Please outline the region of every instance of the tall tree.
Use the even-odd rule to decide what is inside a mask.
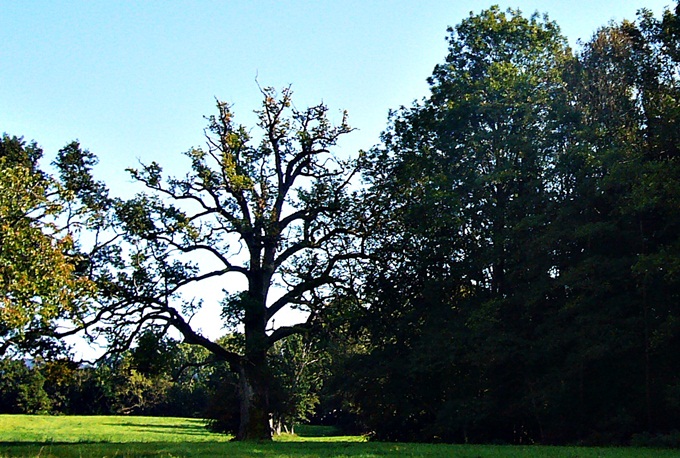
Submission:
[[[678,45],[662,30],[673,21],[674,14],[666,10],[663,21],[658,21],[647,11],[642,10],[636,23],[626,21],[601,28],[584,47],[579,58],[573,87],[574,101],[579,111],[578,148],[573,148],[558,167],[564,186],[555,226],[562,242],[556,251],[560,274],[565,290],[565,306],[561,309],[557,324],[561,328],[570,364],[564,367],[565,385],[573,388],[572,405],[578,405],[583,418],[574,418],[573,423],[609,434],[621,440],[636,431],[668,430],[673,418],[664,395],[676,381],[666,375],[676,363],[667,353],[677,338],[677,328],[671,324],[677,316],[677,285],[668,273],[678,254],[675,235],[678,222],[675,209],[677,187],[672,184],[677,173],[677,65],[668,52]],[[614,410],[618,411],[609,421],[588,425],[594,419]]]
[[[283,338],[312,329],[327,305],[334,286],[346,284],[351,277],[346,271],[350,261],[361,256],[358,240],[361,219],[354,216],[355,200],[350,188],[355,171],[354,162],[336,157],[331,151],[341,136],[351,131],[344,114],[338,127],[330,124],[324,104],[298,111],[292,104],[290,88],[277,93],[273,89],[264,88],[262,109],[257,112],[261,137],[253,138],[249,129],[234,123],[233,114],[227,103],[217,102],[217,114],[209,118],[206,149],[194,148],[186,153],[192,167],[185,177],[163,179],[161,166],[155,162],[129,171],[150,191],[117,203],[117,218],[129,244],[129,261],[114,274],[103,271],[101,286],[108,296],[94,318],[107,333],[114,348],[127,346],[147,324],[159,324],[179,330],[186,342],[204,346],[218,358],[227,361],[239,380],[240,424],[236,437],[241,440],[271,438],[269,397],[271,377],[267,350]],[[221,278],[226,291],[233,275],[242,277],[247,285],[243,291],[227,294],[222,304],[225,323],[243,331],[245,342],[242,354],[202,335],[189,321],[201,303],[180,298],[185,286],[213,278]],[[275,317],[289,305],[308,311],[308,320],[298,325],[273,328]]]
[[[394,114],[382,147],[368,154],[375,165],[367,175],[372,187],[371,203],[386,215],[371,245],[382,262],[372,266],[366,281],[369,305],[363,321],[371,341],[371,351],[356,357],[355,401],[365,421],[380,436],[391,439],[491,440],[561,442],[577,440],[623,443],[640,431],[668,432],[677,417],[678,276],[677,143],[678,96],[677,19],[679,8],[657,20],[644,10],[636,23],[611,24],[599,30],[577,56],[572,56],[555,24],[494,8],[467,19],[452,31],[447,62],[434,68],[431,96],[421,104]]]
[[[502,12],[495,7],[468,18],[450,32],[449,52],[444,63],[437,66],[430,80],[432,95],[420,105],[397,113],[384,137],[384,147],[372,151],[368,158],[374,164],[369,173],[374,202],[388,216],[376,242],[384,262],[368,278],[373,301],[367,314],[375,316],[372,328],[377,345],[376,360],[391,360],[399,368],[374,364],[369,371],[381,381],[363,400],[373,406],[367,410],[389,415],[371,425],[388,438],[445,438],[449,440],[483,440],[493,434],[513,441],[513,421],[533,431],[537,422],[531,415],[500,402],[504,399],[522,398],[534,382],[533,371],[538,359],[530,349],[536,328],[549,308],[553,266],[549,248],[539,236],[548,225],[556,185],[552,169],[568,141],[569,105],[562,73],[573,57],[556,24],[536,15],[526,19],[517,11]],[[504,424],[493,411],[506,408]],[[436,382],[439,390],[417,390]]]

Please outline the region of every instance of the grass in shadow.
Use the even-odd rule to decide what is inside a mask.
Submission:
[[[331,457],[364,458],[393,457],[416,457],[431,458],[448,457],[471,458],[508,458],[512,457],[541,458],[638,458],[649,457],[668,458],[680,456],[678,451],[622,448],[549,447],[527,446],[520,447],[506,446],[407,444],[364,442],[321,442],[227,443],[221,442],[181,443],[166,443],[82,444],[57,444],[40,446],[28,444],[5,447],[0,445],[0,457],[59,457],[70,458],[95,456],[96,457],[181,457],[204,458],[223,456],[234,458],[256,457],[279,458],[318,458]]]

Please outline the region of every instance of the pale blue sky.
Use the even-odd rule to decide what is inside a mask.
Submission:
[[[204,115],[213,114],[215,96],[234,105],[238,121],[253,126],[253,112],[261,101],[255,78],[264,86],[293,86],[296,106],[303,107],[324,101],[338,122],[343,108],[349,111],[350,124],[360,130],[345,138],[337,152],[350,155],[375,144],[386,125],[387,111],[428,95],[426,80],[435,65],[446,58],[446,28],[495,3],[469,0],[259,1],[174,1],[80,1],[0,0],[0,131],[36,140],[45,150],[49,162],[59,148],[75,138],[101,158],[95,175],[107,182],[116,196],[132,191],[125,167],[155,160],[183,174],[181,152],[203,144]],[[672,0],[573,0],[567,1],[503,0],[500,8],[519,8],[528,15],[535,11],[547,12],[574,45],[579,38],[587,40],[597,28],[612,20],[633,19],[638,8],[648,7],[658,15]],[[206,335],[221,335],[219,312],[213,299],[201,318]],[[218,293],[223,285],[217,285],[206,289]]]
[[[389,109],[408,104],[427,94],[426,78],[446,54],[446,26],[457,24],[472,11],[477,12],[495,3],[466,0],[432,1],[243,1],[38,1],[0,0],[0,131],[39,141],[50,158],[65,143],[75,138],[101,158],[100,177],[108,179],[115,191],[128,181],[123,168],[137,164],[137,158],[177,164],[178,153],[203,144],[204,115],[213,113],[214,96],[233,103],[239,120],[252,125],[252,112],[261,101],[255,81],[277,87],[292,84],[299,107],[325,101],[338,121],[342,108],[349,111],[351,125],[359,129],[341,144],[343,154],[352,154],[377,142]],[[613,19],[632,18],[639,7],[648,7],[658,15],[672,0],[590,0],[552,1],[514,0],[499,2],[501,8],[518,7],[525,13],[546,11],[572,43],[589,37],[595,29]]]

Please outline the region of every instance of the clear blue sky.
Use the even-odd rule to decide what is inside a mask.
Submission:
[[[49,157],[70,140],[76,139],[100,157],[99,177],[108,179],[115,190],[128,180],[123,168],[137,164],[137,158],[177,164],[178,153],[203,144],[204,115],[213,113],[215,97],[233,103],[239,120],[252,125],[252,110],[259,106],[260,98],[256,83],[278,87],[292,84],[298,107],[325,101],[339,121],[341,109],[349,110],[351,124],[359,129],[340,145],[346,155],[374,145],[385,126],[387,111],[428,94],[425,80],[446,55],[446,26],[457,24],[472,11],[478,12],[494,3],[466,0],[430,1],[324,1],[238,0],[226,1],[40,1],[0,0],[0,131],[39,141]],[[516,0],[499,2],[501,7],[519,7],[524,13],[547,12],[574,45],[578,38],[588,39],[595,29],[613,19],[634,18],[637,8],[648,7],[658,15],[672,0],[590,0],[550,1]]]
[[[48,1],[0,0],[0,131],[38,141],[50,161],[59,148],[75,138],[101,158],[97,176],[107,182],[116,196],[130,191],[125,167],[156,160],[182,173],[180,153],[203,143],[204,115],[213,114],[215,96],[233,104],[239,121],[252,126],[252,110],[259,107],[260,97],[255,78],[264,86],[293,86],[296,106],[303,107],[324,101],[339,122],[343,108],[349,111],[351,125],[359,129],[340,144],[342,154],[353,154],[378,142],[379,133],[386,127],[387,111],[428,95],[426,79],[447,54],[446,27],[496,3],[467,0],[354,0],[334,1],[314,0],[134,1],[128,0]],[[638,8],[647,7],[658,16],[670,0],[516,0],[498,2],[501,8],[519,8],[528,15],[535,11],[546,13],[559,24],[573,46],[578,38],[587,40],[597,28],[612,20],[633,19]]]

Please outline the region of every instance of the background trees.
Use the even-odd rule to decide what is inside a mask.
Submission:
[[[394,113],[382,146],[366,156],[373,209],[384,216],[372,238],[377,260],[367,272],[367,306],[363,319],[372,350],[355,358],[354,401],[365,422],[378,437],[403,440],[506,441],[562,442],[571,440],[622,441],[638,430],[670,430],[675,410],[662,397],[676,386],[665,375],[676,359],[660,350],[675,340],[675,284],[668,272],[675,263],[675,217],[666,211],[675,205],[675,121],[677,105],[677,62],[672,56],[677,11],[657,21],[644,11],[636,24],[627,22],[602,28],[575,57],[554,22],[494,8],[469,17],[451,31],[448,56],[431,76],[432,95],[421,104]],[[668,255],[660,264],[647,264],[653,245]]]
[[[451,32],[447,62],[436,67],[431,80],[432,96],[422,104],[397,114],[385,136],[385,148],[374,150],[369,158],[374,165],[369,176],[376,202],[399,202],[387,211],[385,231],[379,234],[380,257],[391,262],[372,272],[368,280],[376,301],[368,313],[375,314],[375,344],[382,349],[380,358],[394,359],[400,370],[387,366],[384,381],[411,393],[391,406],[373,405],[368,411],[386,413],[394,418],[373,426],[390,438],[417,437],[427,434],[449,440],[469,440],[476,430],[492,431],[502,400],[526,398],[526,388],[534,382],[532,372],[539,356],[528,348],[536,338],[536,328],[550,308],[549,295],[553,279],[551,253],[542,236],[550,223],[551,201],[556,188],[552,171],[567,142],[570,116],[563,74],[572,56],[556,25],[536,16],[526,20],[519,12],[504,13],[495,8],[468,18]],[[525,416],[503,401],[507,416]],[[369,397],[383,398],[394,390],[381,386],[382,394],[370,392]],[[425,380],[422,390],[410,390],[417,380]],[[518,422],[529,422],[530,418],[516,418]]]

